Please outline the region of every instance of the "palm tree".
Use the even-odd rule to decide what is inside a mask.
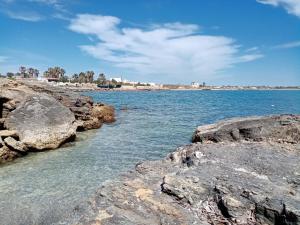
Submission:
[[[73,73],[72,80],[72,81],[77,83],[79,81],[79,77],[77,73],[75,73],[74,75]]]
[[[94,74],[96,74],[92,71],[87,71],[86,74],[86,82],[89,83],[93,83],[94,78]]]
[[[80,72],[79,75],[78,82],[81,83],[86,83],[86,74],[84,72]]]
[[[53,67],[55,68],[48,68],[48,70],[44,72],[44,77],[52,79],[58,80],[65,75],[65,70],[63,68],[57,67]]]
[[[38,69],[34,69],[33,73],[33,77],[38,78],[39,74],[39,70]]]
[[[102,85],[106,84],[106,78],[104,74],[102,73],[101,73],[98,78],[97,83],[98,81],[98,84]]]
[[[27,69],[28,75],[29,78],[33,78],[34,76],[34,69],[30,67],[30,68]]]
[[[21,77],[26,78],[27,77],[26,68],[27,67],[21,66],[20,65],[19,69]]]

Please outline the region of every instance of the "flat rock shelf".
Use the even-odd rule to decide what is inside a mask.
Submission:
[[[175,152],[169,154],[165,159],[156,161],[148,161],[137,164],[134,170],[124,174],[116,180],[104,183],[94,196],[87,203],[75,207],[72,214],[57,224],[99,224],[103,225],[130,224],[142,225],[169,224],[175,225],[192,224],[273,224],[277,225],[282,224],[293,225],[300,224],[300,147],[299,143],[300,125],[300,116],[292,115],[275,116],[235,119],[212,125],[198,127],[194,135],[193,144],[178,148]]]

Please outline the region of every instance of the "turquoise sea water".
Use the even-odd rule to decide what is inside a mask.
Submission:
[[[154,160],[163,157],[177,147],[189,143],[193,132],[198,125],[210,123],[223,119],[239,116],[276,114],[283,113],[300,113],[300,91],[156,91],[154,92],[90,92],[84,94],[92,96],[96,102],[103,102],[114,105],[117,110],[117,122],[111,125],[104,125],[101,129],[81,133],[75,143],[57,150],[33,154],[0,167],[0,224],[8,225],[21,224],[50,224],[57,221],[67,212],[92,195],[102,182],[115,178],[122,172],[133,168],[136,163],[145,160]]]

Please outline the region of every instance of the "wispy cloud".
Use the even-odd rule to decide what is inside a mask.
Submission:
[[[9,17],[13,19],[21,20],[26,21],[33,22],[37,22],[43,20],[43,17],[37,13],[35,12],[25,12],[15,11],[5,10],[4,13],[5,14]]]
[[[44,19],[51,16],[54,18],[62,19],[66,19],[69,15],[69,11],[65,8],[65,1],[59,0],[0,0],[0,11],[9,17],[15,19],[32,22],[36,22]],[[45,7],[51,8],[50,15],[45,13]]]
[[[240,48],[233,39],[223,36],[201,35],[199,25],[193,24],[171,23],[152,25],[147,28],[135,27],[120,27],[121,21],[118,17],[86,14],[81,14],[72,20],[69,29],[76,32],[84,34],[88,36],[92,35],[96,37],[96,42],[92,45],[85,45],[79,46],[83,51],[98,59],[108,61],[114,66],[120,68],[125,68],[140,73],[138,74],[172,75],[174,79],[188,76],[191,79],[198,79],[210,76],[217,73],[238,63],[252,61],[263,56],[256,54],[239,55]]]
[[[9,57],[3,56],[0,55],[0,63],[6,62],[6,61],[8,58]]]
[[[256,52],[260,49],[256,46],[246,49],[246,52]]]
[[[292,42],[286,43],[279,45],[278,45],[273,48],[278,49],[284,49],[295,48],[300,47],[300,41],[296,41]]]
[[[272,5],[276,7],[280,6],[284,8],[290,14],[296,15],[296,16],[300,17],[300,0],[257,0],[257,2],[264,4]]]

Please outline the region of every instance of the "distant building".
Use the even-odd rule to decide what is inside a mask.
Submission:
[[[122,82],[122,78],[120,77],[116,77],[118,78],[112,78],[108,79],[111,81],[115,80],[117,82]]]
[[[199,88],[200,86],[200,84],[196,82],[192,82],[191,85],[193,88]]]
[[[157,86],[155,83],[151,82],[147,84],[151,85],[149,86]]]

